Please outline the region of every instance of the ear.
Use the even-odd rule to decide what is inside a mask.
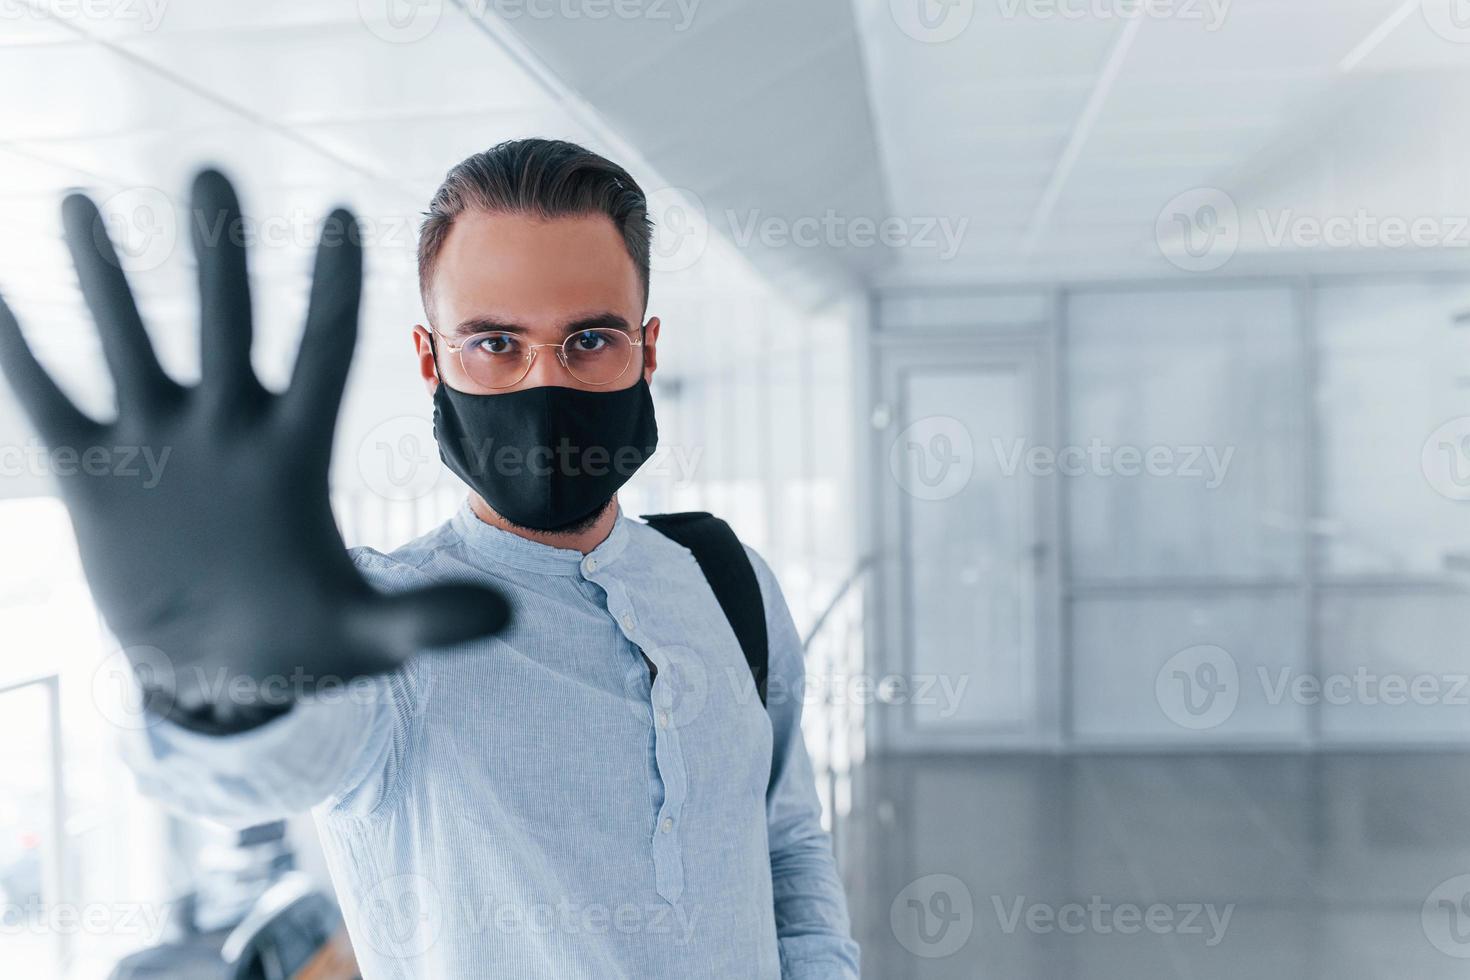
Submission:
[[[438,384],[438,376],[435,362],[433,345],[434,339],[429,330],[423,326],[415,324],[413,331],[413,337],[420,375],[425,385],[426,390],[432,398]]]
[[[642,347],[645,384],[650,381],[657,367],[656,347],[660,329],[660,322],[657,316],[649,319],[644,329],[644,342]]]

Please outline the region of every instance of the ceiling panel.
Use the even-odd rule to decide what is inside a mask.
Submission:
[[[457,14],[426,37],[411,43],[393,44],[377,36],[356,21],[246,32],[214,31],[190,35],[183,44],[177,35],[148,35],[122,42],[123,49],[174,75],[204,85],[214,96],[278,124],[412,116],[418,113],[448,114],[490,110],[552,112],[551,101],[546,92]]]
[[[1197,4],[1199,18],[1161,17],[1146,20],[1128,56],[1130,77],[1183,80],[1222,75],[1237,77],[1330,72],[1391,13],[1404,5],[1405,0],[1221,0]]]
[[[1035,85],[1040,80],[1064,79],[1085,83],[1095,76],[1121,28],[1120,20],[1027,16],[1025,0],[998,0],[992,3],[957,4],[950,7],[963,29],[951,39],[933,43],[906,31],[894,13],[902,6],[886,0],[857,0],[873,76],[889,79],[914,78],[918,92],[927,88],[922,81],[944,79],[961,83],[1017,81]],[[970,20],[963,22],[963,13],[973,10]]]
[[[0,60],[0,89],[6,96],[0,103],[0,140],[56,139],[112,135],[142,131],[169,132],[228,121],[228,115],[207,98],[138,69],[136,65],[95,43],[82,42],[57,45],[32,45],[7,48]]]
[[[1419,7],[1390,35],[1367,56],[1357,70],[1364,73],[1448,71],[1460,72],[1465,70],[1470,47],[1470,24],[1460,0],[1423,0]]]
[[[42,44],[71,43],[77,39],[76,33],[42,10],[37,10],[18,0],[6,10],[10,15],[6,18],[4,30],[0,32],[0,49],[25,45]]]
[[[48,8],[47,21],[64,24],[66,28],[111,40],[173,36],[177,38],[200,32],[230,31],[237,36],[251,31],[289,26],[306,27],[323,24],[363,24],[376,5],[366,1],[359,3],[344,3],[339,0],[253,0],[243,3],[232,0],[190,0],[186,4],[165,0],[132,0],[128,3],[46,3],[41,0],[15,0],[36,7]]]
[[[971,19],[951,38],[938,40],[896,27],[903,4],[860,0],[871,96],[890,198],[898,208],[971,220],[960,256],[947,262],[918,250],[902,250],[884,282],[1155,274],[1172,271],[1155,242],[1155,222],[1172,197],[1194,188],[1225,187],[1249,218],[1255,201],[1278,200],[1329,216],[1346,201],[1364,200],[1389,213],[1447,207],[1464,188],[1447,161],[1465,159],[1454,146],[1445,103],[1470,101],[1454,82],[1470,70],[1470,28],[1451,42],[1433,10],[1457,0],[1235,0],[1155,7],[1176,12],[1129,23],[1115,14],[1123,5],[1015,0],[974,4]],[[1392,94],[1405,78],[1426,79],[1424,90]],[[971,4],[942,8],[966,13]]]
[[[182,131],[136,130],[131,132],[44,142],[24,140],[15,142],[17,150],[42,155],[55,163],[94,174],[117,185],[155,187],[169,194],[186,185],[200,164],[219,163],[247,189],[258,182],[316,185],[381,171],[376,161],[337,159],[291,133],[230,119],[222,125],[202,126]]]

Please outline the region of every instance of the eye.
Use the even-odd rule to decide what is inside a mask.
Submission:
[[[571,351],[578,353],[592,353],[603,349],[610,343],[610,339],[601,331],[593,330],[586,330],[572,336],[568,341],[568,346]]]
[[[514,355],[519,349],[518,340],[512,335],[500,333],[479,335],[471,338],[465,343],[465,350],[475,354],[486,354],[496,356]]]

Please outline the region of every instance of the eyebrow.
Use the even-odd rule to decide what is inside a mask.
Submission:
[[[609,310],[577,317],[562,324],[559,329],[563,337],[593,329],[616,329],[630,333],[634,332],[623,317]],[[452,337],[459,338],[485,332],[500,332],[516,334],[528,334],[530,330],[523,325],[493,317],[473,317],[461,322],[453,328]]]

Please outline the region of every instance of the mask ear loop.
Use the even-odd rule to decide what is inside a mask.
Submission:
[[[437,353],[436,335],[432,327],[428,330],[430,348],[435,370],[435,375],[436,387],[445,384],[442,369],[438,360]]]

